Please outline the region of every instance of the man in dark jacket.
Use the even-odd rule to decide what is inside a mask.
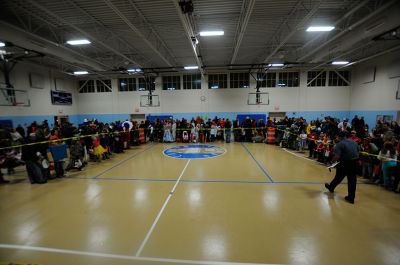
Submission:
[[[44,144],[34,144],[37,142],[35,133],[31,133],[27,142],[27,144],[31,144],[33,145],[26,145],[22,147],[22,156],[21,160],[25,162],[29,180],[30,180],[31,184],[38,183],[42,184],[47,182],[47,177],[46,170],[42,166],[40,157],[45,157],[47,152],[43,145]]]
[[[348,184],[348,196],[344,197],[346,201],[352,204],[354,204],[356,189],[356,181],[357,183],[356,175],[359,157],[359,152],[360,150],[358,144],[351,139],[351,134],[347,132],[340,132],[338,136],[339,142],[335,145],[334,152],[334,156],[333,161],[340,161],[336,168],[337,169],[335,178],[330,183],[326,183],[325,186],[331,193],[333,193],[337,185],[341,183],[345,176],[347,176]]]

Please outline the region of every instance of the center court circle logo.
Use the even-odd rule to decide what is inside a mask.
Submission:
[[[218,146],[202,144],[190,144],[188,145],[176,146],[174,147],[165,149],[163,153],[167,156],[174,157],[172,158],[191,159],[198,159],[211,158],[223,155],[226,151],[226,149],[222,147]]]

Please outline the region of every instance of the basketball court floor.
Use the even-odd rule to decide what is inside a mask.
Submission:
[[[213,143],[205,149],[194,146],[178,147],[185,144],[164,144],[156,143],[133,148],[124,153],[96,165],[90,164],[84,172],[69,172],[69,178],[54,180],[44,185],[32,185],[24,180],[0,186],[0,262],[26,262],[22,264],[66,265],[75,264],[111,264],[115,265],[138,264],[339,264],[400,264],[400,209],[399,196],[374,185],[359,183],[355,205],[348,204],[343,199],[347,192],[347,186],[342,184],[333,195],[324,190],[323,183],[331,180],[334,174],[325,167],[287,152],[278,147],[263,144],[241,143]],[[188,158],[177,158],[186,153],[199,153]]]

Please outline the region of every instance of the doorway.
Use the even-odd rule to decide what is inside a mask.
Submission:
[[[64,115],[62,116],[54,116],[54,125],[58,127],[62,126],[60,125],[67,122],[69,122],[69,116]]]
[[[275,117],[276,121],[278,121],[283,120],[286,116],[286,112],[269,112],[268,114],[271,119],[274,119]]]

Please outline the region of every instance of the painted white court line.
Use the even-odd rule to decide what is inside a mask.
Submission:
[[[317,161],[303,156],[290,151],[285,148],[281,148],[285,151],[291,154],[304,159],[310,161],[315,162],[313,163],[318,163],[318,164],[326,166],[326,165]]]
[[[124,255],[110,254],[106,253],[90,252],[72,250],[52,248],[42,247],[38,247],[23,245],[0,244],[0,248],[7,249],[23,250],[32,251],[53,253],[68,254],[84,256],[100,257],[105,258],[125,260],[141,261],[146,262],[158,262],[162,263],[183,264],[206,265],[273,265],[275,264],[255,263],[242,263],[232,262],[210,261],[191,260],[175,259],[162,258],[152,257],[140,257]]]
[[[189,159],[186,164],[181,173],[175,184],[169,194],[162,207],[152,225],[145,238],[136,253],[136,257],[140,256],[141,252],[142,252],[154,229],[158,222],[168,203],[171,198],[185,171],[191,160]]]

